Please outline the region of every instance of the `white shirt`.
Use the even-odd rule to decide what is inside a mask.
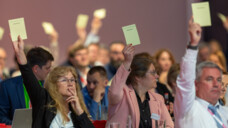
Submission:
[[[65,125],[63,124],[63,120],[60,113],[58,111],[55,117],[52,121],[52,122],[50,126],[50,128],[74,128],[70,114],[71,112],[68,113],[68,117],[70,120],[70,121],[65,123]]]
[[[209,103],[204,100],[201,99],[196,97],[194,80],[195,81],[196,60],[198,51],[196,50],[186,49],[186,53],[182,59],[181,66],[181,70],[179,75],[177,79],[177,83],[175,100],[174,104],[175,124],[175,128],[217,128],[217,126],[215,121],[211,114],[207,110]],[[217,110],[221,117],[223,122],[227,128],[228,124],[228,108],[220,105],[218,109]]]

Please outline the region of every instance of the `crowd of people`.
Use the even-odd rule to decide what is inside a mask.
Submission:
[[[127,45],[123,42],[117,40],[110,43],[109,48],[104,44],[99,43],[99,31],[102,26],[102,20],[94,18],[91,24],[91,30],[88,35],[85,28],[76,28],[79,39],[69,46],[67,58],[64,63],[58,64],[59,51],[58,42],[58,33],[55,29],[50,35],[50,48],[42,46],[36,47],[26,45],[19,35],[18,40],[12,42],[15,53],[15,62],[18,66],[11,70],[7,70],[5,62],[7,52],[2,48],[0,48],[0,123],[4,123],[8,125],[12,124],[13,116],[16,109],[27,108],[32,108],[32,127],[45,128],[54,128],[61,127],[68,128],[72,127],[81,128],[93,128],[92,120],[107,120],[106,127],[113,123],[118,123],[120,128],[132,127],[135,128],[147,128],[156,127],[163,125],[168,128],[224,128],[228,127],[228,110],[226,100],[226,93],[228,84],[227,61],[219,43],[215,40],[208,42],[200,42],[202,33],[202,30],[199,24],[195,23],[190,18],[188,28],[190,39],[189,44],[185,47],[186,51],[180,63],[176,62],[172,52],[167,49],[159,49],[153,56],[147,52],[135,53],[137,46]]]

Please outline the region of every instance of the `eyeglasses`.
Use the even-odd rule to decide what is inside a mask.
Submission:
[[[154,76],[158,74],[157,73],[155,70],[153,71],[146,72],[149,73]]]
[[[75,84],[77,81],[77,80],[73,78],[74,79],[60,79],[57,81],[63,84],[71,83]]]

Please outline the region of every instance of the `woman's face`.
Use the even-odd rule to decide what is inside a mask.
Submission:
[[[225,95],[227,90],[228,84],[228,75],[222,75],[222,91],[220,97],[221,98],[223,98]]]
[[[152,63],[149,68],[144,77],[140,78],[139,78],[138,82],[147,90],[149,90],[157,87],[157,80],[159,76],[158,75],[156,72],[155,68],[154,67]]]
[[[172,64],[169,53],[165,51],[164,52],[163,51],[158,59],[158,63],[160,66],[162,71],[168,71],[172,65]]]
[[[75,90],[76,93],[76,80],[72,74],[73,73],[69,72],[68,73],[61,77],[57,80],[58,90],[61,95],[66,98],[70,96],[72,96],[72,95],[69,90],[70,89]]]

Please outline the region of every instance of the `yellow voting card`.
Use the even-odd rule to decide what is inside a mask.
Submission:
[[[94,12],[94,17],[96,17],[100,19],[104,19],[106,16],[106,9],[104,8],[96,10]]]
[[[77,28],[86,28],[88,22],[89,16],[84,14],[79,14],[77,18],[76,25]]]
[[[210,13],[209,2],[201,2],[197,3],[192,3],[192,10],[193,14],[194,22],[199,23],[201,27],[204,27],[211,26],[211,18]]]
[[[222,22],[225,22],[226,20],[226,16],[225,15],[221,13],[217,13],[218,16]]]
[[[12,40],[13,41],[17,41],[18,36],[20,35],[20,36],[23,40],[26,39],[27,39],[27,35],[25,25],[24,18],[18,18],[16,19],[8,20],[9,24],[10,32]]]
[[[122,27],[122,28],[125,38],[127,44],[132,44],[133,46],[136,45],[140,44],[140,40],[137,29],[135,24],[131,24],[133,25],[130,25]]]
[[[0,27],[0,39],[1,41],[4,34],[4,28]]]
[[[42,22],[42,26],[46,34],[50,34],[53,33],[54,29],[53,25],[49,22]]]

